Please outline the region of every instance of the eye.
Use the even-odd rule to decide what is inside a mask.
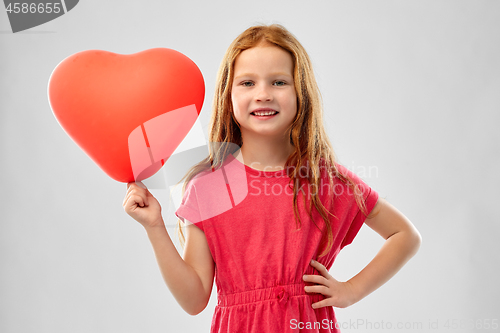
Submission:
[[[273,84],[277,86],[282,86],[286,85],[286,82],[282,80],[278,80],[273,83]]]
[[[254,86],[253,85],[255,84],[251,81],[244,81],[239,84],[246,87]]]

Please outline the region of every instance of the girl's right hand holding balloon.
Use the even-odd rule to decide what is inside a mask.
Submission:
[[[161,226],[164,226],[163,220],[161,214],[161,207],[157,200],[142,183],[131,182],[127,184],[127,192],[123,204],[124,210],[133,218],[146,228]]]

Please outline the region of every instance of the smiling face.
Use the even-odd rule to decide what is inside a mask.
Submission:
[[[279,47],[269,44],[265,44],[242,51],[235,60],[234,69],[234,76],[231,94],[234,116],[240,125],[243,141],[246,137],[263,136],[280,139],[288,138],[286,131],[293,121],[297,112],[297,99],[293,79],[293,60],[291,54]],[[274,112],[274,115],[268,115],[258,116],[258,114],[269,114]]]

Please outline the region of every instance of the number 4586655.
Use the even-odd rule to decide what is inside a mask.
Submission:
[[[40,4],[32,3],[9,3],[7,7],[6,6],[6,10],[9,14],[14,13],[16,14],[21,13],[25,14],[30,13],[34,14],[35,13],[54,13],[56,14],[61,12],[60,3],[38,3]]]

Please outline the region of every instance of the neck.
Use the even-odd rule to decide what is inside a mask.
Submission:
[[[244,164],[258,170],[274,171],[283,169],[286,161],[290,155],[294,150],[294,146],[289,141],[289,135],[285,135],[280,138],[273,138],[262,136],[258,136],[250,138],[243,138],[243,144],[241,148],[234,153],[235,158]]]

